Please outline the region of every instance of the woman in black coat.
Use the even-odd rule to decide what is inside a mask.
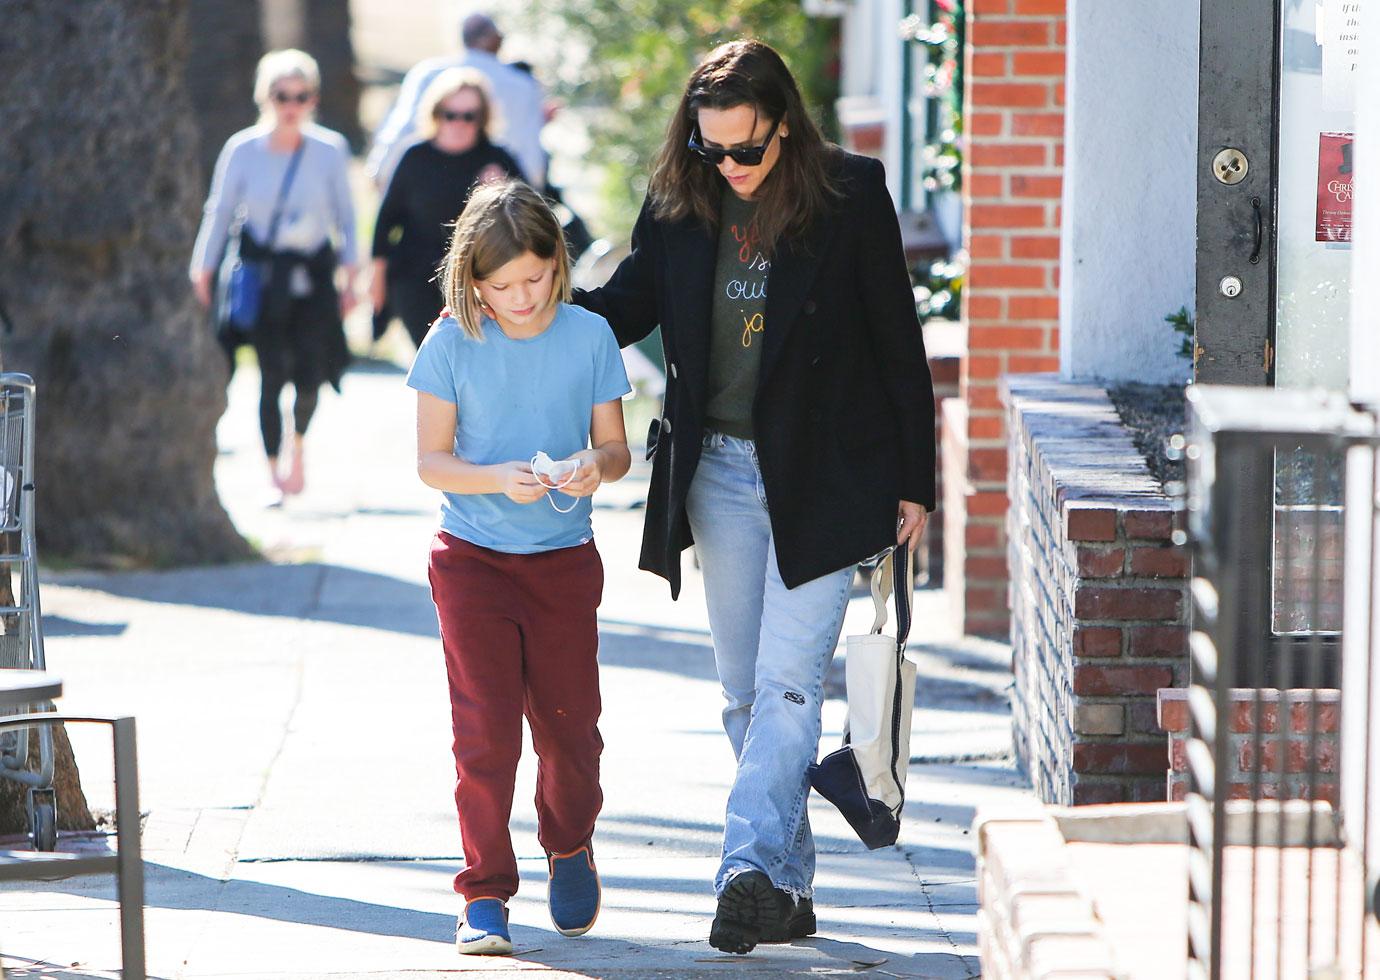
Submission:
[[[714,883],[720,899],[709,939],[720,950],[745,953],[759,943],[813,934],[814,849],[806,813],[807,766],[817,759],[823,676],[836,646],[855,566],[901,541],[917,545],[935,498],[933,392],[895,212],[880,163],[823,143],[779,54],[760,42],[745,39],[716,48],[693,73],[655,168],[628,256],[603,288],[577,293],[574,301],[605,316],[624,347],[660,326],[668,377],[663,413],[648,437],[654,460],[640,565],[680,588],[680,552],[694,543],[704,576],[716,662],[727,702],[723,721],[739,762],[728,802],[723,861]]]
[[[447,251],[451,231],[476,184],[522,174],[508,152],[489,139],[499,126],[489,84],[483,73],[473,68],[451,68],[441,73],[429,84],[418,106],[418,131],[424,139],[409,148],[398,163],[380,205],[374,232],[372,296],[376,316],[384,315],[386,305],[397,313],[418,347],[443,305],[437,271]]]

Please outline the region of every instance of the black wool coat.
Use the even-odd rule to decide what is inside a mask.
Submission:
[[[935,506],[935,422],[932,384],[895,212],[880,161],[840,152],[836,172],[845,198],[800,239],[779,243],[769,271],[762,360],[753,410],[754,431],[781,576],[788,589],[865,559],[895,543],[899,500]],[[693,543],[684,505],[701,453],[708,385],[711,297],[717,245],[716,233],[694,219],[663,222],[645,204],[632,234],[632,250],[602,288],[575,291],[574,302],[606,317],[623,347],[646,337],[659,323],[667,368],[663,413],[648,438],[656,442],[639,567],[668,579],[675,598],[681,586],[680,552]]]

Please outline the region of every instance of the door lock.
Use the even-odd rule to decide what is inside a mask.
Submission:
[[[1242,292],[1243,285],[1241,281],[1237,276],[1229,275],[1222,278],[1219,283],[1219,291],[1221,295],[1227,298],[1234,298]]]
[[[1222,183],[1228,185],[1235,185],[1244,180],[1249,170],[1249,162],[1246,156],[1238,149],[1229,147],[1222,150],[1214,157],[1212,166],[1215,177]]]

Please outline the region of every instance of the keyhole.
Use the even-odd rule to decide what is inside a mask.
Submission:
[[[1214,175],[1222,183],[1229,185],[1235,185],[1244,180],[1249,168],[1249,163],[1245,155],[1235,148],[1225,148],[1214,157],[1213,164]]]

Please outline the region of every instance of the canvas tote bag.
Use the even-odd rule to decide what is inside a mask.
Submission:
[[[842,746],[808,769],[811,786],[837,807],[869,850],[892,845],[898,837],[910,751],[910,738],[917,666],[903,655],[911,624],[914,572],[906,544],[890,550],[872,575],[871,590],[876,615],[870,633],[846,637],[846,677],[848,712]],[[897,621],[895,638],[885,634],[888,598],[894,598]]]

